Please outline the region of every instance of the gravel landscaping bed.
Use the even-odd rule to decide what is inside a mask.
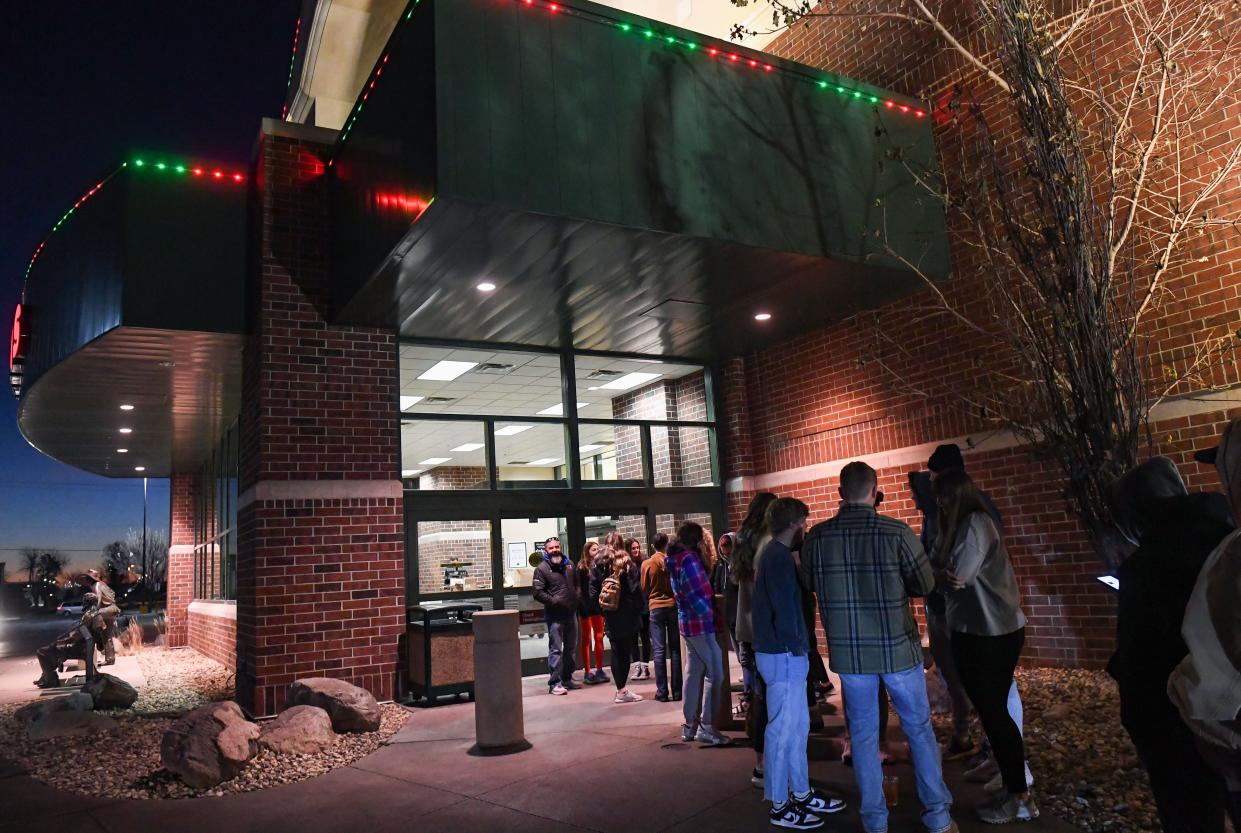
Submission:
[[[1115,682],[1102,671],[1042,669],[1018,669],[1018,685],[1024,705],[1025,735],[1035,784],[1034,793],[1040,808],[1091,833],[1124,833],[1161,830],[1146,774],[1140,765],[1134,747],[1120,723],[1118,694]],[[946,737],[951,723],[946,716],[934,716]],[[976,727],[975,737],[981,739],[981,729]]]
[[[189,650],[146,649],[138,658],[147,682],[132,710],[105,711],[121,725],[117,729],[88,737],[68,737],[46,742],[31,741],[12,715],[23,703],[0,707],[0,751],[37,779],[55,787],[97,797],[139,799],[169,799],[247,792],[313,777],[353,762],[376,750],[404,725],[410,713],[399,705],[384,704],[381,725],[377,732],[336,735],[333,745],[323,753],[312,755],[279,755],[267,750],[260,751],[238,777],[207,790],[190,788],[161,766],[160,740],[176,716],[208,702],[226,699],[232,696],[233,674],[215,662]]]

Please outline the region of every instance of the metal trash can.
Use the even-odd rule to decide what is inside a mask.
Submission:
[[[408,661],[407,676],[411,697],[416,705],[429,706],[438,704],[440,697],[465,695],[474,700],[474,643],[472,614],[484,608],[478,604],[450,604],[439,606],[415,606],[407,609],[407,649]]]

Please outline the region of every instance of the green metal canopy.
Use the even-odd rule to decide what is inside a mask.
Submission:
[[[333,179],[335,307],[341,321],[394,327],[409,337],[457,337],[699,356],[734,354],[877,305],[925,285],[901,261],[914,262],[932,280],[947,276],[949,260],[942,207],[918,186],[911,170],[935,170],[935,153],[926,105],[855,81],[576,0],[571,6],[539,0],[424,0],[400,22],[346,124],[328,170]],[[498,287],[484,301],[475,289],[482,281]],[[773,317],[756,327],[758,311]]]

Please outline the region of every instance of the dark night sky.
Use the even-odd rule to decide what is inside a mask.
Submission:
[[[0,328],[6,345],[26,263],[53,223],[80,195],[136,149],[232,163],[245,169],[262,116],[278,116],[285,94],[294,30],[301,4],[296,0],[122,0],[113,3],[78,0],[9,0],[0,17],[0,168]],[[6,384],[0,392],[0,556],[14,571],[16,551],[25,546],[62,548],[80,567],[94,562],[103,546],[142,522],[142,481],[109,479],[87,474],[44,457],[26,442],[16,427],[15,402]],[[168,528],[168,482],[153,479],[150,492],[151,526]]]

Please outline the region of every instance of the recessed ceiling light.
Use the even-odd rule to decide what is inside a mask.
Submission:
[[[477,290],[484,293],[488,293],[493,291],[496,289],[496,285],[491,282],[482,282],[477,285]]]
[[[132,433],[133,429],[128,427],[123,427],[119,429],[119,433],[127,435]]]
[[[661,377],[661,373],[632,372],[620,377],[603,385],[603,389],[616,390],[627,390],[645,384]]]
[[[772,315],[766,312],[761,312],[754,315],[754,320],[762,322],[767,321],[771,319]]]
[[[439,465],[449,461],[453,458],[439,457],[432,457],[420,461],[420,465],[431,466]]]
[[[586,445],[582,445],[579,450],[582,452],[587,452],[594,451],[605,447],[601,444],[588,444]]]
[[[529,425],[510,425],[495,430],[495,435],[500,436],[512,436],[528,430],[535,426]]]
[[[118,407],[123,411],[130,411],[134,410],[135,405],[129,404],[122,404]]]
[[[477,362],[454,361],[442,360],[417,377],[419,380],[440,381],[452,381],[477,366]]]
[[[146,470],[144,466],[136,466],[134,469],[135,472],[145,472],[145,469]]]
[[[413,477],[418,475],[423,471],[420,469],[406,469],[402,471],[401,476],[404,478]]]
[[[128,449],[126,448],[117,448],[116,451],[118,453],[128,453]]]
[[[451,449],[451,451],[458,452],[470,452],[475,451],[484,447],[484,443],[467,443]]]
[[[530,466],[549,466],[558,462],[560,458],[540,458],[542,459],[532,460],[526,464]]]
[[[553,406],[537,412],[538,415],[557,416],[563,416],[563,404],[557,404]],[[579,409],[585,407],[590,403],[578,402],[576,407]]]
[[[424,399],[425,398],[421,396],[401,395],[399,398],[399,406],[402,411],[406,410]]]

